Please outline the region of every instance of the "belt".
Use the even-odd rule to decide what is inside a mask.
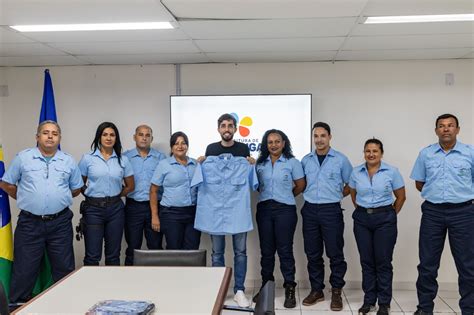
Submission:
[[[68,212],[69,208],[68,207],[59,212],[54,214],[44,215],[36,215],[32,213],[25,210],[22,210],[22,213],[27,216],[30,217],[44,221],[50,221],[55,219],[59,217],[59,216]]]
[[[372,214],[384,212],[391,211],[393,211],[393,206],[391,205],[387,205],[389,206],[384,206],[373,208],[367,208],[359,206],[357,207],[356,211],[366,212],[368,214]]]
[[[89,205],[97,207],[101,207],[104,208],[110,205],[117,203],[121,201],[121,199],[120,195],[116,195],[118,196],[106,197],[90,197],[86,196],[86,201]]]
[[[461,207],[470,205],[474,204],[474,200],[469,200],[464,202],[458,203],[433,203],[427,200],[425,202],[431,205],[436,206],[453,207]]]
[[[141,204],[149,204],[150,201],[148,200],[142,201],[138,201],[132,198],[128,198],[127,196],[126,200],[127,202],[131,202]]]

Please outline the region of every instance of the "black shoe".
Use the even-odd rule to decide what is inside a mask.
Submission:
[[[414,315],[431,315],[434,313],[429,313],[425,312],[420,309],[417,309],[414,313]]]
[[[258,299],[260,292],[261,288],[258,292],[252,299],[253,302],[256,303]]]
[[[296,301],[295,292],[296,294],[295,286],[294,284],[290,284],[285,286],[285,296],[284,307],[287,308],[295,308],[296,306]]]
[[[389,315],[390,313],[390,305],[379,305],[378,311],[377,311],[376,315]]]
[[[364,305],[360,308],[359,307],[358,314],[360,315],[364,315],[375,310],[375,305],[366,304],[362,304]]]

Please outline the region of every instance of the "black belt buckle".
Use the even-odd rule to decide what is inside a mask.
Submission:
[[[52,215],[41,215],[40,218],[41,220],[46,221],[50,221],[54,219],[58,216],[58,214],[54,214]]]

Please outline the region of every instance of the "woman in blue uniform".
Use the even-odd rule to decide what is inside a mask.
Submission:
[[[297,220],[295,197],[304,190],[306,183],[301,163],[293,156],[290,141],[284,132],[272,129],[265,132],[262,141],[262,146],[256,167],[259,183],[259,201],[256,215],[261,251],[261,264],[262,288],[268,280],[274,280],[273,274],[275,262],[275,252],[277,252],[280,260],[280,268],[284,278],[285,298],[284,305],[287,309],[296,307],[295,290],[296,285],[295,278],[295,261],[293,253],[293,241]]]
[[[349,184],[352,200],[356,208],[353,214],[354,224],[354,232],[360,257],[362,272],[362,286],[364,293],[364,301],[362,306],[359,310],[359,314],[366,314],[374,310],[377,300],[379,308],[376,315],[387,315],[390,311],[390,304],[392,297],[392,280],[393,276],[392,259],[397,236],[397,215],[400,211],[406,199],[403,179],[398,169],[381,161],[384,151],[382,142],[377,139],[368,139],[364,146],[364,153],[365,163],[354,168],[350,178]]]
[[[85,225],[84,230],[85,252],[84,265],[98,265],[102,256],[102,247],[105,247],[105,265],[120,265],[120,253],[122,237],[124,226],[124,205],[121,198],[134,190],[134,184],[133,171],[128,159],[121,154],[122,148],[118,129],[112,122],[103,122],[98,126],[94,140],[91,146],[92,152],[83,155],[79,165],[84,182],[83,193],[86,197],[81,206],[81,211]]]
[[[182,132],[175,132],[170,139],[171,156],[161,161],[158,165],[151,180],[150,197],[150,204],[152,215],[152,228],[156,231],[162,231],[166,239],[167,249],[183,249],[187,250],[199,248],[201,232],[193,228],[196,211],[196,200],[197,194],[196,187],[191,188],[190,185],[192,179],[197,165],[197,161],[187,156],[189,142],[187,135]],[[158,206],[158,195],[159,187],[163,187],[163,193],[160,206]],[[161,208],[158,214],[158,207]]]

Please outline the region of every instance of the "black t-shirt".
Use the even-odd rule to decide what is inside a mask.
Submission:
[[[327,155],[321,155],[317,154],[318,159],[320,166],[321,166],[323,162]]]
[[[212,143],[208,145],[205,154],[205,156],[217,156],[224,153],[229,153],[233,155],[235,157],[246,157],[250,156],[250,152],[248,147],[247,145],[240,142],[234,141],[233,145],[229,147],[226,147],[222,146],[221,142]]]

